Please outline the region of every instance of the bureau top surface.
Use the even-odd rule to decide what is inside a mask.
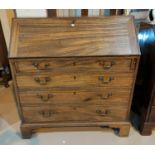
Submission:
[[[38,57],[61,57],[84,56],[89,56],[124,55],[139,55],[140,53],[136,35],[135,28],[133,21],[134,21],[132,16],[111,16],[109,17],[84,17],[78,18],[74,17],[62,18],[36,18],[14,19],[13,21],[11,38],[10,49],[9,54],[10,58],[15,58]]]

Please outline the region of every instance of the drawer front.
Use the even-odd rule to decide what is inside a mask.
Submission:
[[[84,121],[88,122],[99,121],[99,122],[106,121],[123,121],[127,119],[127,108],[119,107],[114,108],[99,106],[45,106],[41,107],[24,107],[22,108],[23,112],[24,121],[29,123],[42,122],[59,122],[64,121],[62,122],[73,121]]]
[[[17,61],[15,62],[16,72],[19,73],[39,72],[42,71],[63,71],[61,70],[70,71],[94,71],[114,72],[132,72],[133,70],[133,65],[132,67],[133,61],[137,61],[137,59],[135,58],[127,58],[121,57],[123,58],[115,57],[112,58],[108,57],[101,58],[99,57],[92,57],[90,58],[54,58],[42,60],[37,59],[27,60],[26,61],[24,60]]]
[[[20,99],[22,106],[41,105],[45,105],[49,104],[56,105],[97,105],[102,105],[117,106],[115,105],[122,106],[127,106],[130,96],[130,90],[128,89],[116,90],[118,89],[113,89],[105,88],[107,89],[102,89],[94,91],[76,91],[78,90],[72,91],[34,91],[27,91],[21,92],[19,93]]]
[[[155,122],[155,106],[153,106],[152,105],[151,110],[149,118],[150,123],[151,122]]]
[[[77,87],[81,88],[84,87],[90,87],[88,86],[95,87],[131,87],[131,86],[133,82],[133,74],[109,74],[111,75],[105,74],[104,75],[102,74],[98,75],[94,74],[76,74],[78,73],[72,74],[68,74],[64,73],[64,74],[46,74],[32,75],[21,75],[16,77],[17,80],[17,84],[18,88],[22,89],[23,88],[43,88],[66,87]]]

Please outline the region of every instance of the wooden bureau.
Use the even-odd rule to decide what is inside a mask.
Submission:
[[[122,16],[120,17],[92,17],[70,18],[35,19],[14,19],[13,23],[10,50],[10,63],[13,76],[15,94],[17,101],[17,105],[21,120],[21,130],[23,138],[30,138],[33,131],[38,128],[61,127],[108,127],[114,129],[118,129],[119,136],[128,136],[130,127],[129,119],[129,115],[133,92],[134,84],[138,66],[140,53],[138,45],[132,16]]]
[[[134,126],[140,131],[141,135],[143,135],[147,136],[152,134],[152,131],[155,126],[155,25],[154,25],[147,23],[142,23],[140,24],[139,35],[139,42],[141,53],[141,57],[139,65],[138,74],[136,81],[133,99],[132,109],[133,113],[132,120]]]

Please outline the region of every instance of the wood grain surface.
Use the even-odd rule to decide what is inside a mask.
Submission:
[[[36,122],[58,122],[58,123],[62,121],[64,122],[69,121],[74,122],[72,121],[77,121],[81,122],[86,121],[84,122],[103,121],[125,121],[127,116],[127,108],[121,107],[114,108],[110,107],[99,106],[95,105],[88,106],[78,105],[74,105],[70,106],[41,106],[33,108],[31,107],[23,107],[22,109],[23,111],[24,121],[29,123]]]
[[[101,73],[96,74],[78,73],[67,73],[69,74],[62,73],[52,74],[48,73],[50,74],[38,74],[24,75],[16,76],[17,82],[17,87],[20,89],[32,88],[41,89],[41,88],[45,89],[50,88],[52,89],[56,87],[62,88],[64,87],[73,88],[75,87],[81,89],[79,88],[90,87],[92,88],[97,87],[121,87],[126,87],[131,88],[133,83],[133,74],[117,74],[117,75],[113,73],[114,74],[105,74]]]
[[[114,17],[97,17],[69,18],[60,18],[38,19],[14,19],[13,25],[13,29],[12,38],[15,40],[11,42],[10,51],[10,58],[17,57],[58,57],[81,56],[92,56],[115,55],[135,55],[140,54],[139,49],[137,45],[135,32],[133,24],[133,20],[132,16]]]
[[[83,90],[61,91],[55,91],[51,90],[47,91],[48,90],[42,91],[29,91],[31,90],[25,91],[21,91],[19,92],[20,102],[22,106],[37,106],[48,105],[50,104],[59,106],[64,105],[64,106],[77,105],[100,105],[119,106],[126,106],[128,105],[128,101],[130,97],[130,90],[128,89],[121,89],[119,90],[111,88],[103,88],[97,89],[97,88],[91,91]]]
[[[130,127],[129,122],[129,115],[132,98],[134,84],[137,72],[139,60],[139,50],[133,22],[133,17],[129,16],[115,17],[97,17],[67,18],[33,19],[14,19],[13,24],[10,48],[10,61],[18,107],[22,123],[21,130],[23,138],[30,138],[33,129],[43,127],[50,127],[79,126],[95,126],[115,128],[119,128],[119,136],[128,136]]]
[[[124,60],[124,57],[83,57],[63,58],[59,58],[33,59],[20,59],[13,62],[15,66],[16,72],[17,73],[32,73],[37,72],[35,73],[44,72],[52,72],[50,73],[59,72],[87,72],[98,72],[109,73],[113,72],[117,73],[123,73],[134,72],[132,71],[136,68],[132,68],[132,61],[137,58],[134,56],[129,56],[131,57],[126,57]]]

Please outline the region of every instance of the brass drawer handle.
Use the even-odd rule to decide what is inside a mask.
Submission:
[[[46,102],[51,98],[54,96],[51,94],[44,95],[38,94],[37,93],[37,97],[41,99],[42,101]]]
[[[102,99],[104,100],[110,98],[112,96],[112,92],[109,93],[103,96],[104,95],[100,94],[98,96]]]
[[[50,64],[48,63],[34,63],[32,64],[36,69],[41,70],[45,70],[49,68]]]
[[[35,77],[34,80],[41,85],[46,85],[47,83],[47,82],[51,81],[50,77],[46,76],[48,77]]]
[[[42,117],[47,118],[51,117],[53,114],[57,114],[57,112],[48,110],[43,111],[39,112],[42,116]]]
[[[114,80],[114,77],[112,76],[108,77],[104,76],[99,76],[98,79],[100,81],[104,84],[107,84],[113,80]]]
[[[103,110],[105,111],[100,110],[96,110],[96,113],[102,116],[105,116],[111,113],[111,111],[109,110]]]
[[[99,65],[103,66],[103,69],[106,70],[110,69],[112,66],[116,64],[114,61],[109,61],[103,62],[105,61],[101,61],[100,60]]]

